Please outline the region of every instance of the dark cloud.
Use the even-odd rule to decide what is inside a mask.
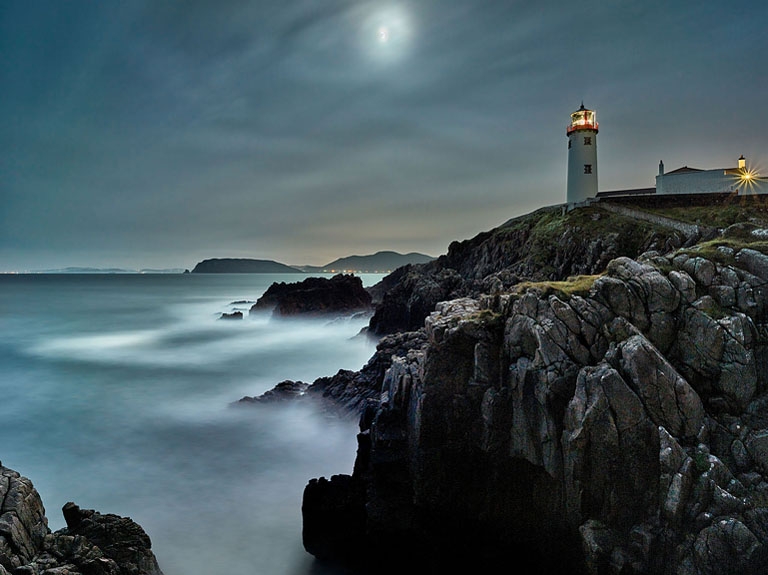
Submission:
[[[320,263],[348,253],[387,248],[442,253],[452,239],[466,237],[536,207],[565,199],[565,122],[582,100],[597,109],[601,121],[600,172],[602,189],[652,185],[657,162],[706,166],[726,164],[742,153],[756,160],[764,159],[766,118],[763,31],[768,9],[762,2],[743,2],[737,7],[717,3],[617,0],[610,2],[421,1],[299,0],[68,3],[18,0],[0,6],[0,269],[29,269],[69,265],[190,266],[200,259],[217,255],[268,257],[290,262]],[[391,43],[377,44],[381,25],[391,26]]]

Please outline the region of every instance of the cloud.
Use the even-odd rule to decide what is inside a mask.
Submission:
[[[684,2],[508,2],[305,0],[145,2],[75,4],[48,2],[5,3],[0,9],[0,137],[3,196],[0,205],[0,247],[4,266],[25,267],[28,259],[80,256],[79,265],[121,265],[110,257],[152,257],[152,265],[172,267],[206,249],[284,259],[299,253],[318,264],[364,245],[381,250],[399,246],[433,253],[460,235],[470,235],[539,205],[562,201],[565,183],[565,121],[583,98],[601,117],[601,181],[610,188],[650,186],[661,154],[667,163],[721,163],[746,147],[751,158],[764,148],[765,109],[761,97],[768,87],[761,71],[761,23],[768,7],[752,1],[738,9]],[[407,40],[386,58],[376,33],[382,23],[398,21]]]

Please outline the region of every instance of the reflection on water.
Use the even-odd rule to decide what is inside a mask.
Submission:
[[[356,422],[330,417],[308,404],[230,407],[230,403],[245,395],[256,395],[285,379],[310,381],[343,368],[358,369],[374,350],[370,341],[354,337],[367,321],[361,318],[331,322],[325,320],[275,321],[264,315],[239,321],[218,321],[219,313],[232,310],[235,299],[256,299],[272,281],[295,281],[303,276],[177,276],[0,276],[0,460],[31,478],[44,499],[52,529],[64,526],[59,509],[67,500],[102,511],[130,515],[148,530],[165,575],[321,573],[301,547],[300,496],[308,478],[351,470],[354,457]]]

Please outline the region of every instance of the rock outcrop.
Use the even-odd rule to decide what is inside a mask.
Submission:
[[[419,329],[438,302],[467,296],[476,297],[481,294],[501,293],[522,281],[563,280],[570,276],[602,273],[610,261],[621,256],[636,257],[649,250],[665,252],[682,247],[688,238],[679,231],[607,212],[597,207],[586,208],[566,213],[560,206],[543,209],[509,221],[494,230],[482,233],[471,239],[450,244],[447,254],[428,264],[408,266],[397,270],[377,285],[369,289],[378,305],[370,324],[371,332],[379,335]]]
[[[303,397],[307,390],[310,384],[299,381],[286,380],[279,383],[273,388],[258,396],[246,396],[237,401],[238,404],[265,404],[278,403],[297,399]]]
[[[363,288],[361,279],[353,275],[339,274],[331,278],[311,277],[300,282],[290,283],[273,283],[250,309],[251,314],[272,310],[277,316],[290,316],[303,314],[318,315],[358,312],[371,309],[371,295]]]
[[[224,312],[221,314],[219,319],[224,320],[243,320],[243,313],[240,311],[229,312]]]
[[[413,350],[421,349],[426,344],[426,338],[422,331],[393,334],[382,338],[377,345],[377,350],[367,363],[359,371],[339,370],[334,376],[317,378],[312,384],[288,380],[278,383],[275,387],[256,397],[246,396],[239,400],[235,405],[264,404],[303,399],[320,402],[331,411],[340,411],[346,413],[361,414],[370,400],[375,402],[379,400],[384,379],[393,362],[405,357]]]
[[[481,571],[518,554],[543,573],[702,575],[766,573],[768,558],[768,256],[750,246],[738,248],[715,243],[662,256],[653,251],[636,258],[620,257],[604,262],[589,248],[560,271],[604,271],[585,292],[546,282],[520,288],[497,286],[486,294],[440,302],[425,320],[421,343],[392,358],[380,380],[382,388],[367,394],[361,418],[358,453],[353,475],[310,481],[304,498],[304,546],[318,557],[350,561],[376,572],[416,561],[431,570],[467,565]],[[438,299],[464,290],[470,266],[479,278],[490,269],[481,257],[483,241],[473,243],[467,270],[456,262],[434,289]],[[429,282],[424,272],[398,283],[403,290],[408,282]],[[402,309],[429,311],[429,305],[414,300]]]
[[[139,525],[130,519],[111,514],[103,515],[92,510],[82,510],[73,503],[67,503],[62,510],[68,527],[52,533],[48,527],[42,502],[30,480],[0,464],[0,575],[162,575],[151,547],[150,538]]]

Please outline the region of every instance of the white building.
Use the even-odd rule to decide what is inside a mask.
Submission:
[[[659,165],[659,173],[656,177],[656,195],[698,194],[703,193],[737,193],[741,195],[763,193],[768,193],[768,186],[764,180],[746,166],[746,160],[743,155],[739,159],[736,167],[703,170],[684,166],[674,171],[665,173],[663,161]]]
[[[571,114],[571,122],[567,127],[568,149],[567,203],[571,208],[603,198],[634,196],[662,196],[693,194],[736,194],[741,195],[768,194],[768,180],[747,167],[746,160],[742,154],[736,167],[703,170],[685,166],[665,174],[663,161],[659,165],[659,172],[656,178],[656,187],[628,190],[603,191],[598,193],[597,146],[598,125],[595,111],[586,109],[582,103],[581,107]]]
[[[598,190],[597,153],[597,143],[598,125],[595,111],[586,109],[582,103],[580,109],[571,114],[571,121],[567,128],[566,132],[568,139],[568,163],[567,204],[575,204],[596,198]]]

